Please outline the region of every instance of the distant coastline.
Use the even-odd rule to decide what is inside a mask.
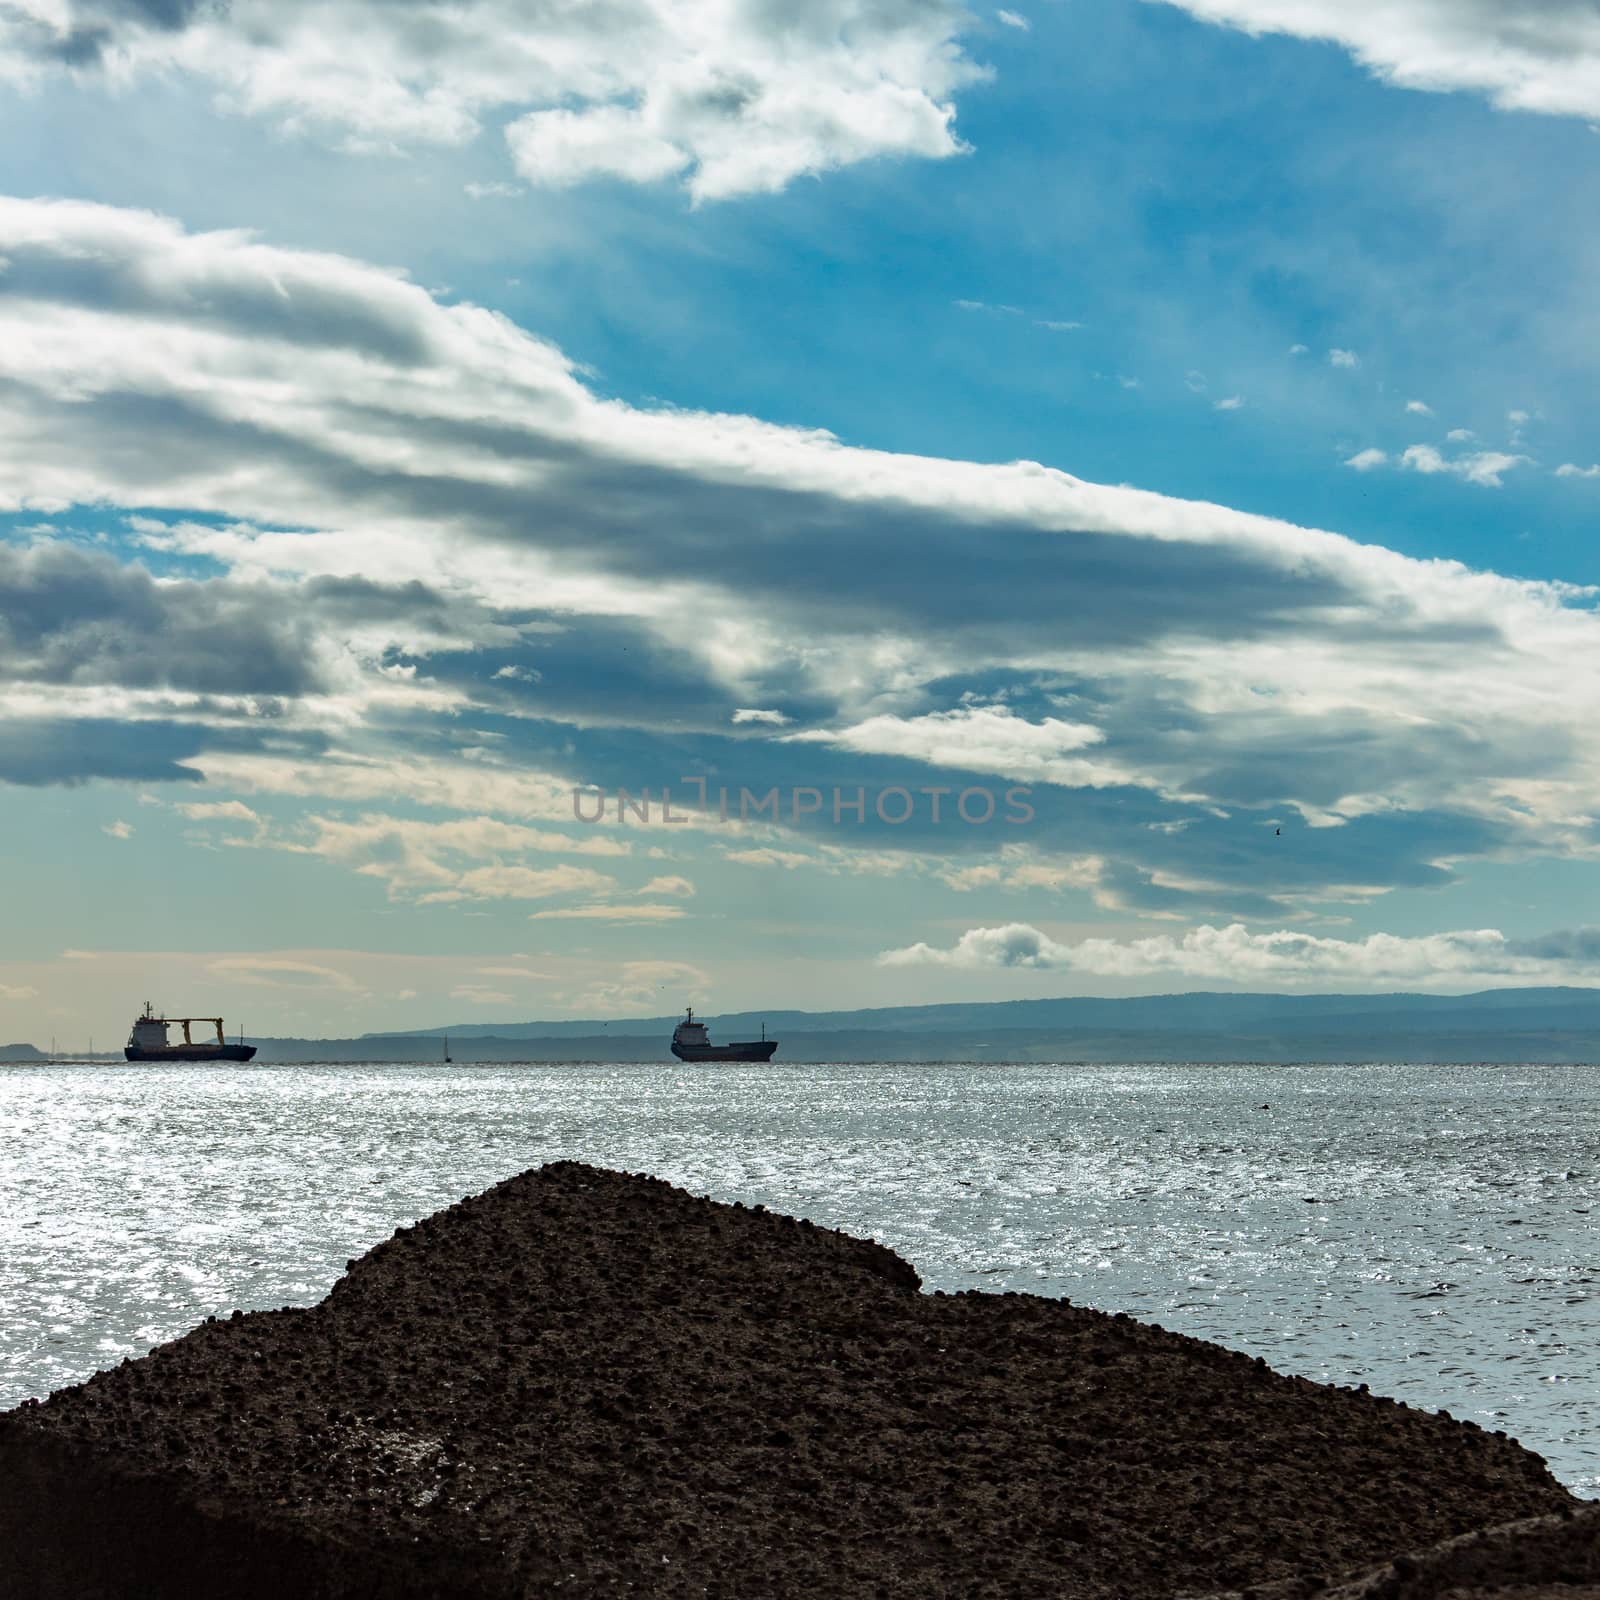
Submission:
[[[1200,993],[1107,999],[1082,997],[819,1012],[784,1010],[727,1013],[707,1021],[728,1037],[761,1025],[783,1032],[784,1058],[776,1070],[812,1063],[992,1061],[1351,1063],[1600,1063],[1600,988],[1492,989],[1469,995],[1311,995]],[[460,1022],[407,1033],[372,1033],[350,1038],[255,1037],[260,1062],[444,1062],[446,1034],[455,1065],[523,1061],[666,1061],[675,1016],[486,1024]],[[31,1044],[0,1045],[0,1062],[43,1062],[51,1058]]]
[[[876,1008],[844,1012],[736,1011],[708,1020],[720,1035],[753,1034],[758,1024],[783,1034],[786,1064],[887,1061],[1280,1062],[1337,1063],[1600,1062],[1600,988],[1494,989],[1468,995],[1311,995],[1199,993],[1106,999],[1089,997]],[[494,1024],[459,1023],[410,1034],[380,1034],[345,1040],[262,1039],[260,1060],[438,1060],[446,1032],[456,1063],[532,1060],[664,1061],[675,1016],[647,1018]]]
[[[879,1008],[838,1012],[785,1010],[733,1012],[706,1019],[725,1037],[765,1026],[782,1032],[785,1053],[775,1070],[815,1063],[994,1061],[1322,1063],[1600,1063],[1600,988],[1493,989],[1469,995],[1295,995],[1204,992],[1111,999],[1090,997]],[[255,1037],[259,1062],[444,1062],[446,1035],[454,1065],[519,1061],[669,1061],[668,1044],[677,1016],[510,1023],[451,1023],[437,1028],[339,1038]],[[54,1058],[31,1043],[0,1044],[0,1063],[44,1063]],[[87,1062],[84,1052],[57,1051],[56,1058]],[[121,1052],[101,1052],[93,1062],[121,1062]]]

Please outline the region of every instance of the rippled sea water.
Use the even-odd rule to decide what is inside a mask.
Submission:
[[[1600,1254],[1594,1229],[1600,1180],[1600,1067],[804,1065],[0,1067],[0,1409],[51,1390],[184,1332],[209,1313],[318,1301],[353,1257],[415,1219],[524,1168],[562,1157],[660,1175],[701,1194],[756,1202],[886,1242],[914,1263],[928,1288],[1028,1291],[1134,1315],[1265,1357],[1275,1368],[1372,1389],[1507,1431],[1541,1454],[1574,1491],[1600,1498]]]

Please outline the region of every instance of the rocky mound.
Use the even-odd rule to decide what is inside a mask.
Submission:
[[[1277,1375],[1260,1361],[1131,1320],[1023,1295],[922,1296],[914,1269],[882,1247],[779,1215],[697,1199],[660,1181],[562,1163],[524,1174],[398,1233],[357,1261],[320,1306],[214,1320],[142,1358],[0,1418],[0,1593],[6,1600],[426,1598],[641,1594],[665,1597],[1173,1597],[1293,1580],[1304,1593],[1391,1556],[1490,1525],[1568,1510],[1575,1504],[1538,1459],[1503,1436],[1371,1396]]]

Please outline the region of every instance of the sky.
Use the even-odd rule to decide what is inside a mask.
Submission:
[[[1600,6],[1581,0],[1020,0],[1014,11],[919,0],[459,0],[0,0],[0,1039],[115,1046],[146,997],[171,1014],[220,1011],[248,1034],[337,1035],[472,1022],[1216,989],[1371,992],[1600,983],[1600,544],[1600,301]]]

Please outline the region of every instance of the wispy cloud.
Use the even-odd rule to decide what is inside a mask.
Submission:
[[[1417,444],[1407,448],[1398,459],[1401,467],[1427,475],[1446,474],[1457,476],[1481,487],[1498,488],[1502,486],[1503,474],[1519,466],[1530,464],[1530,457],[1494,451],[1483,451],[1447,459],[1433,445]]]
[[[739,864],[754,866],[776,866],[789,870],[817,864],[817,858],[802,852],[784,850],[767,847],[756,847],[725,852],[724,859]]]
[[[1434,446],[1423,443],[1407,447],[1393,462],[1397,467],[1425,475],[1451,475],[1482,487],[1499,488],[1503,483],[1503,474],[1517,467],[1530,464],[1532,459],[1524,455],[1484,450],[1448,458]],[[1359,472],[1367,472],[1390,464],[1391,458],[1384,450],[1373,447],[1362,450],[1345,461],[1345,465]]]
[[[530,914],[530,920],[585,920],[615,923],[651,923],[682,919],[687,914],[682,907],[657,904],[635,905],[594,905],[538,911]]]
[[[207,963],[211,972],[231,983],[285,990],[301,989],[330,990],[353,994],[361,992],[361,985],[349,972],[340,967],[290,958],[266,955],[243,955],[218,958]]]

